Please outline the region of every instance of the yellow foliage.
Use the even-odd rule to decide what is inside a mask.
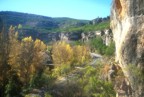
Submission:
[[[38,39],[36,39],[34,43],[34,48],[38,51],[45,51],[47,47],[46,46],[43,42],[44,41],[42,41]]]
[[[81,46],[79,45],[72,48],[70,45],[65,42],[61,41],[62,42],[55,43],[52,48],[52,57],[55,65],[56,64],[60,65],[64,64],[68,64],[79,65],[83,64],[83,63],[88,61],[90,57],[89,56],[89,52],[90,52],[88,48],[85,46]]]
[[[77,64],[82,64],[87,61],[89,60],[89,54],[90,50],[85,46],[81,46],[79,45],[74,47],[73,46],[74,58],[74,62],[77,66]]]
[[[46,56],[46,52],[45,54],[46,49],[46,45],[40,40],[36,39],[35,41],[31,38],[33,37],[27,37],[21,40],[23,41],[19,42],[18,41],[15,36],[17,36],[17,31],[14,36],[12,33],[11,36],[12,34],[10,42],[11,44],[9,57],[9,61],[8,59],[10,65],[11,65],[13,70],[17,71],[18,76],[20,77],[21,81],[27,83],[28,83],[30,79],[31,81],[32,76],[38,72],[41,68],[43,68],[45,62]]]
[[[38,39],[34,41],[32,38],[33,37],[27,37],[21,40],[20,42],[18,39],[18,32],[14,31],[16,30],[16,27],[11,26],[9,30],[8,37],[4,37],[5,34],[4,33],[0,33],[0,45],[1,43],[0,50],[0,86],[4,86],[4,88],[6,84],[8,84],[9,83],[3,84],[10,76],[10,82],[12,77],[12,80],[16,75],[14,74],[17,74],[18,80],[19,78],[22,84],[23,85],[28,86],[32,78],[36,73],[37,75],[39,71],[42,70],[46,61],[45,62],[46,56],[46,46],[42,41],[38,40]],[[9,82],[8,80],[7,82]]]
[[[9,58],[8,63],[14,68],[18,67],[18,59],[20,54],[20,50],[21,48],[20,43],[17,38],[18,38],[18,32],[13,31],[11,31],[15,29],[15,28],[11,26],[11,28],[9,30]]]
[[[67,64],[71,64],[73,60],[73,50],[71,46],[65,42],[63,41],[56,43],[53,45],[52,52],[52,56],[54,63],[58,65]]]
[[[33,42],[33,40],[31,36],[30,37],[26,37],[23,39],[21,40],[24,42]]]

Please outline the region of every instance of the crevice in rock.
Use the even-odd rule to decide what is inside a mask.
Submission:
[[[122,6],[120,0],[115,0],[116,10],[119,16],[121,14],[122,10]]]

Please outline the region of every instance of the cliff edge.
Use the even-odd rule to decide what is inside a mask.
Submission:
[[[113,2],[111,12],[111,28],[114,36],[114,40],[116,45],[116,60],[122,69],[125,75],[128,79],[130,83],[133,90],[132,95],[132,97],[144,97],[144,55],[144,0],[113,0]]]

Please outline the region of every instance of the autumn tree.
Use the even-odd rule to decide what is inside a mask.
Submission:
[[[32,78],[30,82],[30,87],[33,87],[41,85],[40,84],[40,79],[44,69],[45,64],[47,64],[48,58],[48,54],[46,52],[47,47],[41,40],[37,39],[34,41],[34,46],[33,50],[34,52],[31,66],[30,69],[31,67],[31,72]]]
[[[84,46],[76,45],[78,46],[74,46],[73,49],[73,51],[74,55],[73,53],[74,61],[73,63],[76,65],[80,65],[86,63],[90,58],[90,51],[88,47]]]
[[[33,37],[27,37],[23,39],[22,40],[19,47],[17,48],[16,46],[15,50],[17,50],[14,54],[12,53],[10,58],[9,60],[11,64],[12,68],[16,70],[21,80],[24,84],[24,85],[28,86],[30,81],[31,81],[34,75],[38,72],[39,72],[40,68],[41,70],[44,65],[46,60],[46,55],[45,50],[46,52],[46,46],[42,41],[38,40],[38,39],[34,41],[32,38]],[[15,48],[14,44],[12,47],[14,46]]]
[[[18,33],[19,32],[15,31],[19,29],[16,27],[11,26],[9,29],[9,32],[7,33],[3,31],[0,34],[0,45],[1,43],[0,50],[0,96],[3,97],[10,97],[14,96],[16,97],[20,97],[21,88],[23,87],[27,88],[32,85],[31,84],[35,83],[35,80],[39,80],[40,79],[39,77],[41,76],[34,76],[40,74],[40,72],[42,73],[44,65],[46,64],[47,58],[46,50],[46,46],[41,40],[37,39],[35,41],[31,38],[33,37],[27,37],[21,40],[18,40]]]
[[[86,46],[82,46],[78,45],[73,47],[69,46],[71,45],[65,42],[61,41],[62,42],[58,42],[53,45],[52,50],[52,56],[54,64],[59,65],[67,64],[74,65],[80,65],[86,63],[90,58],[90,53],[89,55],[90,51],[89,48]]]
[[[62,65],[66,64],[67,65],[72,63],[73,59],[73,50],[71,46],[65,42],[63,41],[59,42],[58,42],[53,45],[52,50],[52,56],[54,64],[58,65]]]
[[[10,68],[9,64],[8,63],[9,48],[9,41],[8,34],[4,28],[3,25],[0,29],[1,29],[0,36],[0,96],[4,96],[5,87],[8,82],[8,76]]]
[[[17,84],[18,87],[18,83],[16,81],[15,83],[10,83],[10,80],[11,82],[14,76],[14,72],[12,71],[14,71],[9,62],[10,56],[10,55],[14,55],[11,53],[14,52],[11,48],[12,47],[13,49],[14,47],[15,46],[11,47],[13,46],[11,44],[13,40],[14,42],[16,38],[14,38],[16,34],[15,31],[15,27],[12,27],[12,25],[9,29],[9,31],[7,32],[3,29],[1,33],[0,34],[0,45],[1,43],[0,50],[0,93],[1,91],[0,95],[1,97],[6,96],[7,96],[9,97],[10,96],[10,92],[13,86],[16,90],[18,88],[14,87],[14,84],[16,85],[16,82]],[[16,93],[13,93],[13,95],[14,97]],[[7,95],[8,93],[9,95],[9,96],[8,95]]]
[[[15,28],[17,27],[12,27],[12,25],[9,29],[9,57],[8,62],[11,66],[13,70],[17,70],[19,70],[14,68],[19,68],[19,64],[18,66],[19,61],[20,60],[18,60],[21,53],[20,51],[21,49],[21,45],[19,40],[18,39],[18,32],[16,31],[15,33]],[[17,72],[19,71],[15,71]]]
[[[34,65],[36,70],[34,70],[34,72],[39,69],[43,67],[42,65],[45,65],[47,61],[48,55],[46,53],[46,49],[47,47],[46,46],[41,40],[37,39],[34,41],[34,56],[32,62],[33,60],[33,65]],[[41,65],[40,66],[40,64],[41,64]]]

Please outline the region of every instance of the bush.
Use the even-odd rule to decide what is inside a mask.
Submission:
[[[82,40],[78,40],[76,41],[72,41],[70,44],[75,46],[80,45],[84,45],[84,42],[80,41]]]
[[[114,55],[115,49],[115,43],[113,42],[112,41],[108,47],[107,47],[105,51],[105,55],[110,56]]]
[[[52,97],[48,92],[44,94],[46,95],[43,97]]]
[[[87,95],[91,97],[91,96],[94,97],[114,97],[115,96],[115,92],[113,88],[112,83],[106,82],[105,82],[102,80],[98,79],[95,77],[90,77],[90,78],[87,85],[86,84],[85,90]]]
[[[101,37],[97,37],[93,39],[90,41],[90,46],[95,49],[97,50],[97,52],[103,55],[105,54],[105,52],[106,46],[105,46]]]
[[[84,81],[87,81],[84,83],[86,83],[84,87],[85,95],[88,97],[114,97],[115,95],[115,93],[112,83],[105,81],[100,79],[99,77],[101,74],[99,73],[102,67],[101,66],[97,66],[97,68],[89,67],[87,67],[85,72],[86,72],[84,75]]]
[[[19,79],[18,78],[17,74],[12,72],[12,74],[10,78],[9,79],[8,83],[5,87],[5,93],[6,97],[13,97],[11,96],[18,97],[22,97],[21,92],[22,87],[21,89],[21,87],[22,85]]]
[[[137,85],[138,84],[140,83],[144,83],[144,75],[141,69],[134,64],[129,64],[126,69],[128,72],[129,70],[129,73],[132,77],[133,84]]]
[[[90,47],[91,45],[92,49],[96,49],[97,52],[103,55],[110,56],[114,55],[115,49],[115,43],[113,42],[111,42],[109,46],[106,46],[103,42],[102,38],[101,37],[97,37],[95,38],[90,41]]]

